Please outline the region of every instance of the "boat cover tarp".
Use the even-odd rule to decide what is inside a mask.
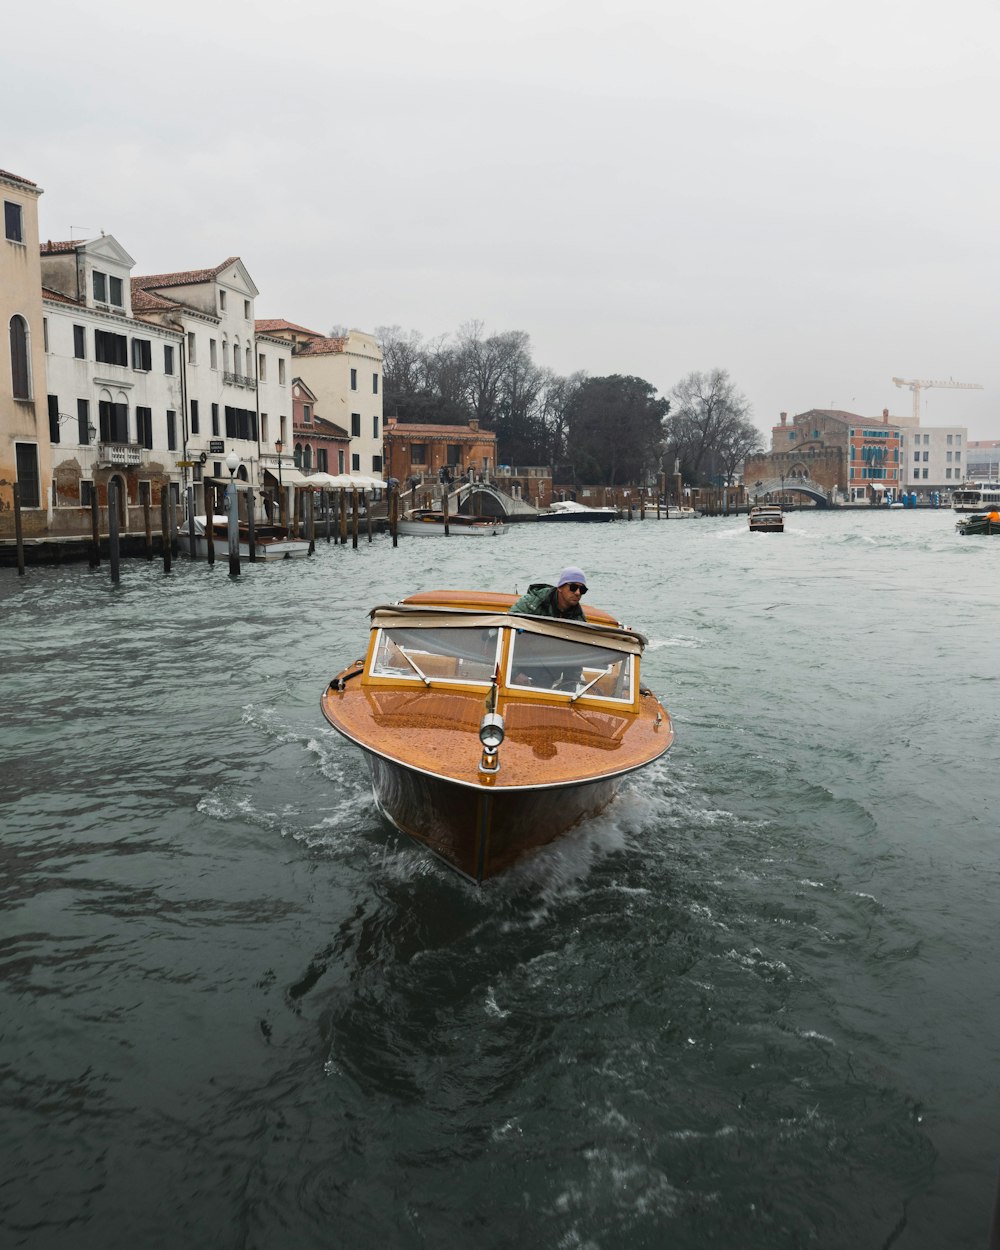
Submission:
[[[589,622],[567,621],[550,618],[447,607],[436,608],[426,605],[395,604],[375,606],[370,613],[373,627],[390,629],[394,627],[421,628],[515,628],[552,637],[583,642],[597,643],[610,649],[638,655],[643,651],[648,639],[636,631]]]

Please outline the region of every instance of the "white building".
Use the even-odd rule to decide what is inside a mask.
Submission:
[[[133,300],[137,316],[179,330],[184,338],[182,383],[185,395],[184,461],[191,462],[192,479],[197,483],[207,478],[226,481],[225,459],[233,451],[241,461],[237,476],[259,487],[265,484],[264,473],[275,460],[272,441],[291,427],[291,345],[282,341],[257,342],[253,304],[258,291],[239,257],[231,257],[213,268],[132,278]],[[261,428],[266,415],[267,431]]]
[[[919,425],[919,417],[894,417],[891,421],[901,429],[902,488],[908,491],[949,491],[966,479],[967,427],[955,426],[927,427]]]
[[[52,460],[51,525],[58,532],[89,533],[91,501],[95,491],[101,508],[107,506],[108,482],[117,482],[119,521],[124,531],[144,525],[143,504],[159,504],[161,488],[166,484],[177,501],[183,476],[177,462],[183,455],[181,362],[182,336],[177,330],[150,324],[132,317],[130,275],[134,260],[113,236],[102,236],[88,240],[42,244],[40,249],[49,439]]]
[[[286,321],[275,320],[258,323],[258,330],[285,338],[293,347],[295,372],[314,395],[316,409],[326,420],[350,433],[350,472],[366,476],[382,474],[383,460],[382,352],[375,337],[356,328],[341,336],[326,337]]]

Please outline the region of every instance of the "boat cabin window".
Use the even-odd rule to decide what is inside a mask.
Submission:
[[[370,675],[424,682],[428,681],[490,684],[496,667],[500,631],[495,628],[457,628],[397,628],[380,630]]]
[[[632,703],[633,657],[629,654],[603,647],[518,630],[514,636],[507,681],[508,686],[553,691],[579,696],[586,695]]]

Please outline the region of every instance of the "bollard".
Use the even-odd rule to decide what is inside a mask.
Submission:
[[[120,580],[119,561],[119,527],[117,491],[117,484],[114,478],[110,478],[108,484],[109,557],[112,584],[118,584]]]

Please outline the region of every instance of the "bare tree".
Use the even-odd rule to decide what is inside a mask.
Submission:
[[[739,462],[759,443],[760,435],[749,419],[750,406],[745,396],[735,386],[726,370],[716,368],[707,373],[691,372],[672,389],[672,413],[667,422],[667,438],[672,457],[679,458],[684,476],[694,482],[706,481],[721,474],[731,476]]]

